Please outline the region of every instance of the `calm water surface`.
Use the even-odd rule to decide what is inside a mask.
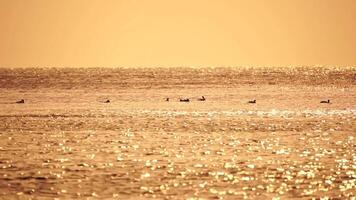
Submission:
[[[356,198],[356,68],[304,68],[284,69],[280,68],[238,69],[225,68],[207,69],[99,69],[0,69],[0,199],[147,199],[266,199]],[[179,102],[178,98],[191,98],[189,103]],[[321,100],[331,99],[331,104],[319,104]],[[251,99],[257,99],[257,104],[247,104]],[[13,103],[25,98],[25,104]],[[207,101],[196,100],[204,95]],[[109,99],[111,103],[103,103]]]

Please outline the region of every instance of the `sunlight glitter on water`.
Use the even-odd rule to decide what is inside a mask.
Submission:
[[[165,71],[135,70],[65,70],[63,74],[58,70],[0,72],[3,82],[0,95],[0,199],[56,199],[113,199],[239,199],[354,198],[356,186],[355,109],[356,90],[353,78],[354,71],[344,71],[336,78],[332,77],[333,71],[299,71],[267,70],[272,75],[267,78],[262,71],[214,70],[177,70],[177,74]],[[318,102],[326,97],[333,100],[331,104],[322,105]],[[184,96],[190,97],[192,102],[182,103],[177,100]],[[25,104],[13,104],[19,97],[27,99]],[[203,94],[208,98],[204,103],[196,100]],[[248,99],[258,99],[256,104],[248,104]],[[38,79],[46,79],[48,85],[44,85]],[[270,84],[270,77],[275,78],[275,83]],[[172,98],[169,102],[164,101],[167,96]],[[316,80],[315,75],[324,78]],[[126,82],[119,77],[126,77]],[[108,98],[111,103],[104,103]],[[14,82],[15,74],[18,81]],[[293,86],[290,79],[294,79]]]
[[[245,110],[223,111],[190,111],[192,112],[186,111],[175,111],[153,110],[147,110],[137,111],[133,114],[145,114],[161,116],[172,116],[170,117],[185,116],[200,117],[205,116],[209,117],[220,116],[236,116],[234,117],[243,116],[257,116],[261,117],[266,116],[278,116],[282,117],[297,116],[305,116],[309,117],[313,116],[318,117],[324,116],[356,115],[356,110],[352,109],[342,110],[302,110],[300,111],[284,110],[273,109],[268,111],[257,111]]]

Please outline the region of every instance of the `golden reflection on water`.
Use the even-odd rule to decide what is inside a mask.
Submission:
[[[325,86],[325,93],[333,97],[333,105],[320,105],[319,100],[323,94],[314,92],[320,89],[316,86],[304,85],[291,86],[279,85],[266,85],[262,84],[251,86],[242,84],[235,86],[227,85],[225,89],[211,87],[197,90],[193,87],[178,88],[174,85],[164,89],[152,89],[143,94],[141,89],[119,89],[110,91],[107,87],[94,92],[86,91],[85,87],[77,90],[60,88],[39,87],[23,91],[29,101],[22,105],[7,103],[20,93],[18,89],[2,87],[0,97],[1,102],[0,119],[0,198],[7,199],[50,198],[69,199],[78,198],[109,199],[114,198],[121,199],[125,198],[144,199],[150,198],[167,199],[252,199],[319,198],[323,199],[340,198],[354,198],[356,185],[355,122],[355,85],[341,88]],[[176,101],[164,102],[165,95],[178,95],[182,94],[192,97],[198,96],[198,91],[208,97],[206,102],[181,103]],[[252,96],[259,100],[256,105],[250,105],[245,102]],[[112,102],[104,105],[97,99],[111,97]],[[278,99],[282,95],[285,99]]]

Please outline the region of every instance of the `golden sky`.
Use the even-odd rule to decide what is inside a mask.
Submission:
[[[208,66],[258,66],[319,65],[341,65],[356,66],[356,0],[163,0],[0,0],[0,67],[50,66],[54,67],[71,66],[81,67],[118,66],[134,67]]]

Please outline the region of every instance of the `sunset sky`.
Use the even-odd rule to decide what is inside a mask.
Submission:
[[[277,66],[300,65],[331,65],[356,66],[356,0],[350,0],[158,0],[0,0],[0,67],[61,67],[65,66],[84,67],[129,67],[220,66]]]

